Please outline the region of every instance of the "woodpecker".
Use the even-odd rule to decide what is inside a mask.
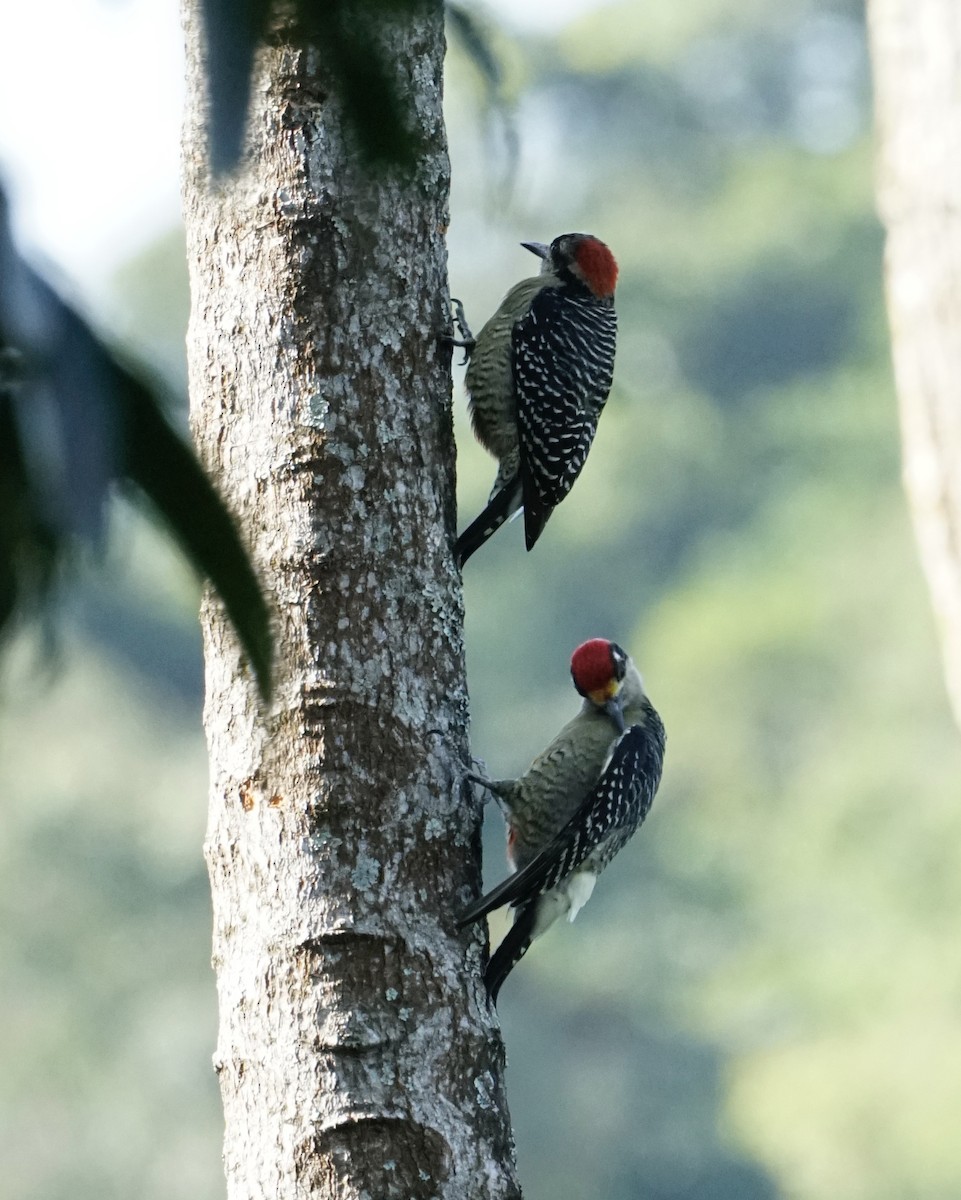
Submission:
[[[484,978],[490,1000],[493,1004],[506,977],[535,939],[563,914],[572,922],[591,894],[598,876],[647,816],[661,777],[666,734],[660,718],[647,697],[641,677],[632,660],[617,644],[597,637],[575,649],[570,667],[575,687],[584,700],[580,710],[520,778],[492,781],[470,775],[497,796],[506,811],[508,824],[508,859],[514,874],[468,908],[458,919],[460,929],[508,902],[516,911],[514,924],[488,963]]]
[[[459,537],[454,551],[460,567],[509,518],[523,505],[527,551],[534,546],[554,508],[566,497],[584,464],[612,383],[616,336],[614,293],[619,268],[606,244],[590,234],[570,233],[557,237],[549,246],[534,242],[521,244],[544,261],[539,275],[516,283],[474,340],[467,327],[462,305],[455,301],[455,318],[464,339],[454,343],[465,348],[469,360],[465,381],[474,432],[478,440],[500,463],[487,508]]]

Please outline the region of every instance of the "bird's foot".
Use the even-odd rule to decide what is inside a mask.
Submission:
[[[464,349],[464,358],[461,365],[466,365],[475,346],[476,341],[468,324],[462,302],[458,299],[451,297],[452,308],[451,315],[451,321],[460,336],[444,335],[443,340],[453,347]]]

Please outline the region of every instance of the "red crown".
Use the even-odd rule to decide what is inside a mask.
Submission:
[[[614,294],[618,275],[618,267],[614,256],[605,244],[592,235],[585,235],[575,250],[575,261],[580,271],[591,290],[600,298],[605,298]]]
[[[596,638],[583,643],[573,652],[571,662],[571,672],[575,686],[583,696],[604,688],[609,684],[614,674],[614,663],[610,642],[602,638]]]

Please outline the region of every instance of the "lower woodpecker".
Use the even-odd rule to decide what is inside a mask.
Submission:
[[[489,998],[494,1004],[504,980],[535,939],[563,915],[571,922],[590,897],[599,874],[633,835],[649,811],[661,777],[665,744],[664,725],[645,693],[642,678],[631,658],[615,643],[597,637],[577,647],[571,658],[573,684],[584,700],[580,710],[518,779],[492,781],[473,775],[469,777],[496,795],[506,811],[508,824],[508,858],[513,874],[467,909],[459,918],[458,927],[465,927],[506,903],[516,910],[513,926],[489,961],[484,977]]]

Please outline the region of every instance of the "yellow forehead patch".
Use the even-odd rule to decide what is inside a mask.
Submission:
[[[617,695],[621,687],[621,683],[617,680],[612,678],[605,686],[588,693],[589,699],[596,705],[600,707],[613,697]]]

